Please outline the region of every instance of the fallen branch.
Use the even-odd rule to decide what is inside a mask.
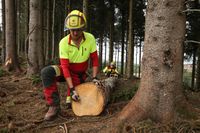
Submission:
[[[182,11],[183,13],[188,12],[200,12],[200,9],[189,9]]]
[[[186,40],[185,43],[193,43],[200,44],[200,42],[198,41],[190,40]]]

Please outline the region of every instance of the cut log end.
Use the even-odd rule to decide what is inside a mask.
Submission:
[[[110,97],[110,93],[113,89],[115,85],[116,79],[117,78],[107,78],[107,79],[99,81],[97,84],[92,82],[87,82],[79,85],[75,88],[80,97],[80,101],[78,102],[72,102],[72,109],[76,116],[94,116],[98,115],[102,112]]]
[[[98,115],[103,111],[104,107],[104,99],[105,99],[101,89],[95,84],[91,82],[87,82],[89,83],[84,83],[76,87],[76,90],[80,97],[80,101],[78,102],[72,102],[72,109],[75,114],[75,115],[80,116],[89,116],[87,115],[94,116]]]

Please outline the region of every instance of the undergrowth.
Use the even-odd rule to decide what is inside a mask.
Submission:
[[[4,76],[6,73],[6,71],[1,68],[0,69],[0,77]]]
[[[36,85],[40,83],[41,83],[41,79],[39,75],[32,75],[31,77],[32,85]]]
[[[132,124],[126,124],[124,127],[123,132],[138,133],[199,133],[200,131],[200,121],[198,120],[189,121],[185,120],[179,120],[165,124],[161,124],[155,123],[150,120],[145,120],[147,121],[142,121],[138,123]]]
[[[113,103],[123,101],[127,101],[131,99],[135,94],[138,89],[139,85],[139,83],[135,84],[133,87],[129,88],[120,88],[112,93],[111,96],[110,102]]]

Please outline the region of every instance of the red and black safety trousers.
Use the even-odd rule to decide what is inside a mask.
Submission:
[[[41,70],[41,77],[44,88],[43,92],[45,97],[45,99],[48,105],[51,106],[56,106],[60,104],[60,99],[57,87],[57,82],[66,82],[65,77],[64,79],[62,68],[58,65],[53,65],[45,67]],[[72,80],[74,86],[76,86],[84,82],[85,82],[86,77],[86,73],[84,72],[78,72],[70,71],[69,69]],[[67,92],[67,96],[70,96],[70,90],[68,86]]]

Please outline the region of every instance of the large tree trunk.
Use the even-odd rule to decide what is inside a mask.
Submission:
[[[125,122],[136,122],[144,119],[149,118],[157,122],[169,122],[174,119],[175,109],[175,104],[178,99],[182,96],[182,57],[183,43],[185,35],[185,21],[186,23],[185,15],[181,13],[184,9],[184,0],[178,0],[174,1],[170,0],[163,1],[157,0],[152,1],[148,1],[148,4],[145,29],[146,29],[145,36],[144,54],[142,62],[142,74],[140,87],[136,94],[124,109],[122,110],[117,118],[117,124],[120,128]]]
[[[16,21],[15,17],[16,19],[15,6],[15,0],[6,0],[5,2],[6,14],[5,12],[6,16],[5,15],[6,19],[6,59],[5,66],[7,69],[8,70],[14,70],[18,71],[20,70],[18,62],[16,46]]]
[[[41,11],[40,13],[41,7],[41,1],[39,0],[30,0],[30,12],[29,29],[29,40],[28,57],[28,62],[27,75],[30,76],[39,72],[39,69],[41,64],[40,59],[42,59],[38,56],[40,56],[39,52],[42,52],[41,48],[42,42],[42,26]]]

